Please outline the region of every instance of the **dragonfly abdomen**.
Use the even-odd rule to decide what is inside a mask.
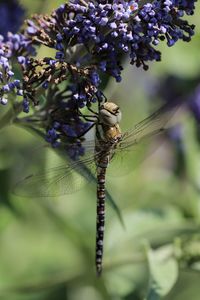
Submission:
[[[97,275],[100,275],[102,270],[103,249],[104,232],[105,224],[105,181],[106,169],[108,165],[108,157],[104,158],[106,159],[102,159],[99,163],[99,165],[97,168],[97,215],[96,236],[96,267]]]

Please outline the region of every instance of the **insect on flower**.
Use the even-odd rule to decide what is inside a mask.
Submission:
[[[148,142],[151,137],[162,132],[166,124],[177,109],[178,105],[176,104],[171,105],[167,104],[142,121],[137,124],[131,129],[122,134],[119,123],[122,115],[119,106],[112,102],[105,102],[100,106],[98,114],[95,115],[96,136],[94,142],[88,141],[85,146],[85,157],[73,162],[47,170],[47,172],[29,176],[17,184],[15,192],[22,196],[33,196],[44,197],[62,195],[74,192],[82,187],[83,183],[94,180],[94,176],[96,177],[97,187],[97,210],[96,245],[96,271],[99,276],[102,271],[103,247],[105,220],[105,200],[106,196],[105,189],[106,174],[111,168],[116,166],[117,158],[121,155],[126,155],[126,151],[134,150],[139,145],[144,142]]]

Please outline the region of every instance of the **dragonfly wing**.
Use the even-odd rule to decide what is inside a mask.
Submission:
[[[87,157],[92,155],[94,153],[95,145],[95,140],[85,140],[80,143],[80,148],[81,146],[84,150],[84,152],[87,156]],[[61,146],[57,148],[59,150],[60,148],[61,152],[60,150],[61,154],[63,151],[63,153],[66,158],[66,154],[70,151],[70,148],[74,145],[72,144],[70,144],[62,141]],[[74,144],[75,146],[76,144],[76,143]]]
[[[168,103],[164,105],[151,115],[142,121],[137,124],[130,130],[126,132],[123,136],[122,140],[119,145],[119,148],[123,149],[131,147],[133,147],[143,141],[147,140],[153,136],[154,136],[161,133],[166,129],[166,125],[177,110],[180,106],[180,103]]]
[[[49,168],[46,172],[40,173],[34,175],[30,175],[26,177],[15,185],[13,192],[16,195],[24,197],[53,197],[72,193],[79,190],[86,184],[90,182],[96,182],[96,165],[94,161],[94,155],[73,163],[69,165],[62,165],[57,167]],[[109,203],[116,213],[121,223],[123,224],[123,222],[119,207],[117,205],[112,197],[106,189],[106,197]]]
[[[13,191],[17,195],[27,197],[47,197],[63,195],[72,193],[80,189],[87,183],[91,181],[95,181],[95,169],[96,169],[93,156],[89,158],[69,164],[70,165],[64,165],[52,168],[47,170],[46,172],[30,175],[25,178],[17,183]]]
[[[113,177],[118,177],[123,176],[131,172],[140,165],[143,160],[145,159],[149,143],[146,140],[147,144],[143,143],[137,144],[135,147],[131,148],[116,150],[115,154],[112,159],[108,167],[107,174],[108,176]]]
[[[165,127],[167,123],[180,106],[179,104],[170,105],[166,104],[159,109],[151,115],[145,119],[134,126],[134,128],[128,131],[123,135],[122,140],[119,144],[116,150],[108,169],[108,175],[115,176],[121,176],[127,174],[132,171],[145,159],[148,150],[148,155],[152,154],[160,145],[163,140],[159,140],[159,143],[152,143],[152,138],[164,132],[166,128]],[[151,147],[148,146],[151,145]]]

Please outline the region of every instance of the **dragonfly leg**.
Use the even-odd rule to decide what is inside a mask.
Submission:
[[[95,125],[98,120],[98,116],[96,115],[88,115],[84,114],[79,111],[78,112],[79,116],[83,118],[84,118],[84,120],[91,122],[93,122]]]
[[[89,111],[93,113],[94,115],[94,117],[98,117],[98,113],[93,110],[89,107],[87,107]]]
[[[96,116],[86,115],[81,116],[87,121],[95,123],[97,122],[97,117]]]
[[[77,140],[78,139],[82,137],[95,126],[95,123],[94,123],[90,126],[83,132],[79,135],[76,136]]]

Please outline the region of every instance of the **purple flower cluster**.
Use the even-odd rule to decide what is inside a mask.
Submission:
[[[0,7],[0,17],[1,15],[0,22],[0,35],[3,35],[6,39],[7,37],[7,32],[9,32],[16,33],[20,27],[23,21],[25,13],[24,9],[20,6],[17,0],[1,0]]]
[[[117,82],[121,80],[121,58],[123,54],[128,54],[130,58],[130,62],[138,67],[142,65],[147,70],[146,62],[154,60],[158,61],[161,59],[159,51],[155,49],[159,42],[166,39],[168,46],[173,46],[180,38],[184,41],[189,41],[194,33],[194,26],[183,20],[184,15],[193,13],[195,0],[189,1],[171,0],[159,1],[161,0],[147,1],[133,1],[115,0],[111,2],[103,0],[86,2],[83,0],[77,0],[60,6],[50,17],[44,16],[36,16],[34,20],[28,21],[28,26],[26,32],[28,36],[32,37],[34,43],[39,44],[43,44],[56,50],[55,59],[68,61],[78,64],[82,66],[94,64],[99,71],[107,73],[116,78]],[[75,47],[79,47],[78,51]]]
[[[99,76],[97,72],[94,68],[79,68],[72,64],[62,61],[57,61],[51,58],[37,59],[21,56],[18,57],[18,62],[21,66],[23,74],[23,92],[26,104],[32,102],[34,106],[38,105],[40,102],[39,96],[42,93],[46,95],[51,89],[55,88],[55,84],[58,88],[64,83],[68,82],[67,86],[65,86],[65,92],[70,94],[71,100],[76,106],[78,108],[82,108],[91,104],[92,103],[99,101],[101,102],[101,93],[98,89],[98,85],[100,81]],[[69,97],[67,97],[67,98],[69,102]],[[55,98],[53,102],[56,102]]]
[[[8,103],[8,94],[11,94],[15,96],[23,96],[24,93],[21,81],[22,80],[16,79],[14,71],[18,66],[18,73],[20,70],[20,66],[17,60],[20,56],[22,54],[26,56],[35,54],[35,51],[31,44],[24,35],[20,34],[16,34],[8,33],[6,37],[6,41],[4,41],[4,37],[0,35],[0,103],[4,105]]]
[[[191,15],[194,11],[194,5],[196,1],[166,0],[133,1],[117,0],[109,1],[103,0],[95,1],[75,0],[60,6],[50,15],[36,15],[30,20],[26,21],[23,31],[19,34],[8,33],[5,39],[1,38],[0,43],[0,102],[5,105],[8,100],[8,94],[23,97],[21,101],[23,112],[28,113],[32,109],[28,117],[30,122],[33,118],[34,122],[38,121],[47,141],[54,147],[64,145],[70,157],[74,159],[83,154],[82,141],[84,135],[95,122],[96,113],[93,108],[95,101],[99,105],[105,99],[100,89],[101,78],[104,74],[114,77],[117,81],[121,81],[122,62],[124,55],[129,56],[131,64],[148,69],[147,63],[153,60],[160,61],[161,53],[155,48],[161,41],[166,40],[168,47],[173,45],[179,40],[190,41],[195,26],[189,24],[184,18],[186,14]],[[38,48],[43,45],[54,50],[52,57],[35,58],[35,54]],[[18,79],[14,73],[16,69],[16,74],[20,74]]]
[[[23,34],[8,34],[6,42],[1,41],[0,49],[5,49],[2,54],[11,62],[9,69],[11,71],[12,57],[16,57],[23,71],[22,89],[16,92],[24,96],[22,103],[24,112],[29,112],[29,105],[32,101],[34,106],[39,104],[38,94],[41,94],[41,88],[47,90],[53,84],[59,84],[64,81],[76,82],[73,88],[73,98],[80,109],[96,101],[100,80],[101,73],[106,73],[116,78],[117,82],[121,80],[122,56],[127,53],[130,57],[131,63],[137,66],[143,65],[144,69],[147,69],[146,61],[155,60],[160,60],[160,52],[154,48],[161,40],[166,39],[169,47],[173,45],[179,38],[188,42],[193,34],[193,26],[183,19],[184,14],[192,14],[194,9],[194,1],[172,1],[168,0],[162,1],[130,1],[116,0],[112,2],[103,0],[99,1],[92,1],[88,3],[83,0],[77,0],[67,4],[63,4],[49,16],[34,16],[32,20],[27,21],[27,26]],[[55,49],[55,56],[51,58],[45,58],[41,60],[35,60],[30,57],[34,55],[34,49],[42,44]],[[17,88],[10,80],[10,72],[7,77],[2,78],[1,100],[3,95]],[[1,102],[6,103],[5,99]]]
[[[2,105],[6,105],[8,101],[8,94],[12,93],[20,95],[24,94],[23,93],[21,89],[20,82],[20,81],[16,79],[14,79],[14,73],[12,67],[11,61],[10,61],[12,50],[10,49],[8,44],[3,43],[2,39],[0,42],[0,102]]]
[[[46,135],[46,141],[50,143],[54,149],[62,146],[67,153],[69,158],[73,160],[77,160],[79,157],[84,155],[85,151],[84,147],[82,146],[82,142],[85,139],[78,136],[77,135],[77,134],[82,132],[84,134],[86,130],[90,128],[90,124],[88,123],[84,123],[81,119],[77,119],[76,122],[78,123],[71,125],[73,124],[67,124],[66,121],[62,123],[63,122],[55,122],[53,123],[53,127],[48,129]]]
[[[71,159],[76,160],[80,156],[84,154],[84,149],[82,146],[82,142],[84,138],[85,133],[93,126],[93,123],[89,121],[81,114],[80,107],[80,103],[78,103],[74,93],[74,89],[78,87],[75,83],[71,85],[69,90],[67,90],[63,93],[61,93],[57,90],[55,94],[56,101],[52,102],[52,104],[48,106],[47,123],[46,141],[50,143],[53,148],[62,147],[67,151],[68,155]]]

